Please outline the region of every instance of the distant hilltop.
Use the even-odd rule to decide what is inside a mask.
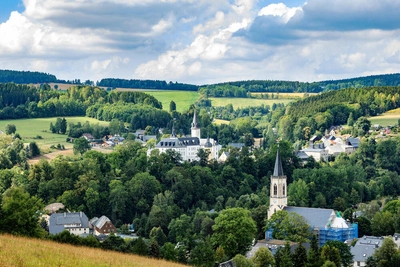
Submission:
[[[81,83],[80,79],[68,80],[58,80],[55,75],[45,73],[28,71],[0,70],[0,83],[34,84],[47,83],[52,83],[84,85],[95,85],[111,89],[120,88],[148,89],[169,90],[173,90],[196,91],[200,88],[206,88],[211,89],[228,86],[233,87],[238,87],[248,92],[303,92],[316,93],[347,88],[358,88],[376,86],[400,86],[400,73],[390,74],[375,75],[345,79],[314,82],[283,81],[273,80],[256,80],[234,81],[200,86],[196,85],[174,82],[168,82],[160,80],[121,79],[113,78],[105,78],[95,84],[93,81],[87,80]]]

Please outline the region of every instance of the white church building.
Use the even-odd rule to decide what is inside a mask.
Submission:
[[[196,155],[200,149],[208,150],[210,152],[209,156],[209,160],[213,159],[217,160],[219,152],[222,146],[218,144],[214,139],[210,138],[201,138],[200,126],[199,125],[195,110],[193,120],[191,124],[191,137],[177,137],[174,128],[172,130],[172,135],[168,138],[163,138],[154,148],[149,150],[148,155],[154,149],[158,149],[161,153],[165,152],[170,149],[177,151],[182,157],[183,161],[196,161],[200,158]]]
[[[273,214],[281,210],[284,210],[288,212],[293,212],[304,217],[308,224],[309,224],[312,231],[316,236],[320,246],[322,246],[329,240],[338,240],[343,242],[350,239],[358,238],[358,224],[351,224],[342,218],[339,212],[332,209],[316,208],[302,207],[288,206],[287,182],[287,178],[283,171],[282,161],[280,155],[279,147],[278,147],[273,174],[270,179],[270,204],[268,214],[268,219],[270,219]],[[273,239],[273,229],[267,229],[265,236],[267,240]]]

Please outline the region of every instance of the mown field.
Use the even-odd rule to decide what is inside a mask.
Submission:
[[[199,95],[197,92],[189,91],[164,90],[158,90],[136,89],[128,89],[118,88],[117,91],[133,91],[131,90],[140,91],[149,94],[153,96],[162,103],[164,110],[169,111],[170,103],[173,100],[176,104],[176,111],[181,112],[189,110],[190,105],[194,104],[199,97]]]
[[[38,267],[36,266],[47,267],[59,266],[68,267],[107,267],[111,266],[126,267],[174,267],[185,266],[180,264],[166,261],[108,251],[97,249],[82,247],[77,247],[70,245],[57,243],[53,242],[6,235],[0,235],[0,266],[27,266]]]
[[[395,125],[397,125],[400,118],[400,110],[399,108],[397,109],[391,110],[380,115],[372,117],[369,117],[368,120],[370,120],[372,125],[377,124],[384,126]]]
[[[72,144],[66,142],[67,135],[56,134],[51,133],[50,128],[50,123],[55,124],[57,117],[50,118],[40,118],[28,119],[6,120],[0,120],[0,130],[4,131],[6,124],[15,124],[17,131],[15,132],[19,133],[25,143],[28,143],[34,141],[42,148],[48,148],[53,145],[61,144],[68,148],[72,148]],[[98,123],[102,125],[108,125],[110,122],[100,121],[96,119],[85,117],[66,117],[67,123],[77,123],[79,122],[84,123],[88,120],[90,124],[94,124]]]
[[[259,92],[255,93],[251,93],[252,96],[263,95],[268,95],[268,97],[272,98],[272,96],[277,97],[280,99],[295,99],[302,98],[306,96],[309,96],[317,94],[315,93],[280,93],[262,92]]]
[[[234,108],[234,109],[247,107],[252,106],[259,106],[263,104],[272,106],[275,103],[284,103],[285,105],[293,101],[293,99],[265,99],[243,98],[209,98],[211,101],[212,106],[225,106],[228,104],[232,104]]]

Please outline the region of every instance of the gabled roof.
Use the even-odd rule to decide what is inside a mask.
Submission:
[[[298,207],[288,206],[283,208],[288,212],[294,212],[303,217],[307,220],[309,225],[313,228],[317,227],[318,228],[323,228],[327,227],[332,214],[334,214],[334,210],[332,209],[309,208],[306,207]]]
[[[277,177],[280,176],[284,176],[282,164],[280,155],[280,151],[279,148],[278,148],[276,156],[275,166],[274,169],[273,176]]]
[[[349,137],[347,140],[348,144],[354,147],[354,148],[358,148],[359,146],[360,139],[359,138]]]
[[[92,221],[94,218],[91,220],[91,224],[95,227],[96,227],[100,229],[104,226],[105,223],[110,222],[112,221],[108,218],[109,217],[103,215],[102,217],[101,215],[101,217],[97,219],[92,222]]]

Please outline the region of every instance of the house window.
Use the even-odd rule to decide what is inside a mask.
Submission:
[[[357,261],[357,266],[360,266],[360,261]]]
[[[285,195],[285,185],[283,185],[282,193],[284,197]]]
[[[274,194],[276,197],[277,193],[277,186],[278,185],[274,184]]]

